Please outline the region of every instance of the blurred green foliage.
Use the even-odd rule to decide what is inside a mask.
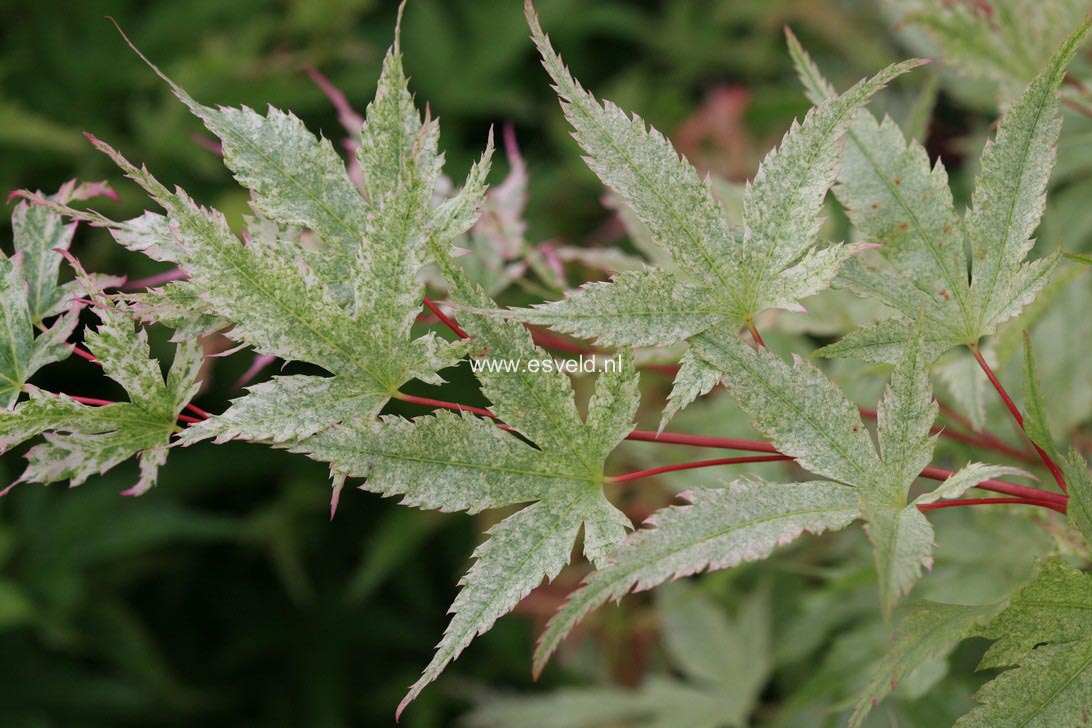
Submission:
[[[231,445],[178,451],[154,491],[136,500],[116,497],[133,472],[124,468],[73,491],[21,486],[0,503],[0,724],[22,726],[206,725],[334,726],[390,724],[397,701],[430,654],[478,529],[468,519],[397,509],[375,496],[346,493],[335,521],[327,522],[329,490],[323,466],[260,446]],[[105,16],[112,16],[145,53],[202,102],[289,109],[332,139],[344,136],[331,105],[303,71],[318,68],[361,110],[371,95],[395,20],[396,4],[387,0],[90,0],[65,4],[2,1],[0,68],[0,189],[55,188],[67,178],[112,179],[122,200],[99,207],[117,220],[136,214],[147,203],[80,135],[88,130],[209,204],[238,217],[247,201],[214,154],[195,141],[199,124],[125,45]],[[897,16],[864,0],[540,0],[542,18],[576,74],[592,88],[667,132],[719,123],[716,92],[735,88],[744,100],[728,135],[708,134],[716,170],[741,180],[807,105],[792,73],[781,30],[790,24],[839,87],[909,52],[889,30]],[[531,47],[518,0],[411,0],[404,19],[403,46],[413,89],[441,117],[451,174],[458,178],[479,153],[490,127],[512,122],[531,171],[530,238],[579,241],[612,236],[599,185],[581,162]],[[760,702],[777,703],[793,692],[791,725],[818,725],[856,689],[882,651],[870,575],[829,569],[834,555],[863,547],[852,539],[824,540],[813,553],[702,580],[703,599],[721,600],[733,614],[762,590],[772,607],[771,685]],[[449,725],[484,693],[529,688],[533,620],[513,616],[478,641],[402,719],[409,726]],[[629,626],[647,624],[647,599],[600,618],[602,653],[574,662],[579,669],[548,671],[538,689],[583,679],[639,684],[645,665],[664,673],[675,664]],[[1028,574],[1033,555],[1048,548],[1039,530],[1010,536],[1011,553],[969,542],[938,557],[938,583],[964,584],[986,560],[1002,570],[1004,583],[981,587],[999,594]],[[942,93],[928,146],[952,157],[958,182],[961,140],[984,129],[994,110],[969,111],[958,94]],[[81,229],[75,248],[89,268],[140,277],[157,271],[95,230]],[[44,371],[43,387],[92,396],[88,364],[75,358]],[[199,402],[221,410],[247,362],[238,358],[220,365]],[[742,427],[722,402],[693,412],[710,435]],[[664,493],[640,487],[627,497],[635,513],[664,503]],[[939,517],[940,533],[966,540],[965,513]],[[817,666],[834,663],[839,684],[808,679]],[[954,673],[970,676],[975,655],[960,652]],[[949,681],[934,697],[937,705],[960,702]],[[0,482],[9,483],[19,463],[2,460]],[[937,683],[924,676],[917,688],[923,694]],[[976,529],[999,529],[983,515]]]

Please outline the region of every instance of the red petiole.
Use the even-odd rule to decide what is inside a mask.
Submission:
[[[79,403],[94,406],[105,406],[114,404],[118,404],[116,401],[73,395],[64,395]],[[204,417],[198,418],[180,414],[176,417],[180,421],[189,424],[199,423],[208,417],[208,413],[204,413]]]
[[[971,346],[970,348],[977,362],[1001,398],[1003,402],[1020,428],[1024,430],[1024,418],[992,369],[979,350],[977,346]],[[1060,468],[1046,452],[1035,443],[1031,442],[1033,447],[1063,492],[1067,490],[1067,485]]]
[[[998,504],[1014,504],[1033,505],[1052,509],[1064,515],[1067,511],[1065,504],[1061,504],[1051,501],[1029,498],[979,498],[977,499],[957,499],[918,505],[918,510],[925,511],[953,507],[964,506]]]
[[[767,442],[700,435],[633,430],[625,439],[630,440],[769,453],[777,459],[791,459]],[[1049,502],[1063,509],[1068,501],[1067,496],[1017,484],[989,479],[979,482],[976,487],[1032,501]],[[660,473],[740,462],[756,462],[750,459],[730,458],[672,466],[616,476],[611,482],[621,482]],[[467,406],[435,399],[401,395],[398,399],[423,405],[470,412],[496,420],[497,416],[487,409]],[[1024,459],[1024,455],[991,437],[987,439],[961,434],[959,439],[970,444],[995,450]],[[469,338],[468,334],[426,297],[425,303],[459,338]],[[943,481],[955,473],[951,470],[930,466],[921,471],[920,477]],[[1000,392],[1005,391],[975,349],[976,356]],[[1017,416],[1021,426],[1023,420],[1005,392],[1003,397]],[[862,408],[862,414],[875,418],[875,411]],[[751,330],[756,343],[762,343],[757,330]]]

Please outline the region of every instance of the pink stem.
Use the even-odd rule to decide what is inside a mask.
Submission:
[[[724,465],[794,460],[793,458],[783,455],[764,455],[762,456],[752,456],[716,459],[671,465],[623,474],[609,478],[610,482],[620,483],[664,473]]]
[[[981,498],[977,499],[957,499],[918,505],[918,510],[925,511],[951,507],[996,504],[1015,504],[1034,505],[1051,509],[1066,515],[1067,509],[1065,504],[1059,504],[1052,501],[1030,498]]]
[[[747,324],[748,329],[752,336],[756,344],[761,348],[767,348],[758,330],[753,321]]]
[[[490,411],[486,409],[478,407],[459,404],[446,401],[406,394],[398,393],[397,399],[409,403],[442,408],[457,411],[473,413],[486,418],[497,419],[497,416]]]
[[[86,397],[74,395],[66,395],[71,399],[79,403],[94,406],[105,406],[119,403],[114,401],[96,398]],[[194,424],[203,421],[197,418],[180,414],[176,417],[180,421],[189,424]]]
[[[211,414],[197,406],[191,403],[186,403],[185,408],[189,410],[195,414],[202,419],[207,419],[212,416]]]
[[[1024,430],[1024,418],[999,380],[976,346],[972,346],[971,350],[975,358],[1019,426]],[[1063,492],[1068,491],[1064,476],[1058,466],[1047,453],[1035,443],[1031,442],[1033,447]]]
[[[466,339],[471,337],[453,320],[444,313],[432,300],[425,296],[423,300],[424,305],[428,307],[437,317],[440,321],[456,334],[461,339]]]
[[[100,362],[91,353],[86,351],[74,344],[69,344],[74,354],[92,363],[99,364]]]

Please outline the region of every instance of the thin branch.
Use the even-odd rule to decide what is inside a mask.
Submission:
[[[766,346],[754,322],[749,320],[747,323],[747,327],[755,342],[760,348],[765,348]]]
[[[487,409],[440,400],[401,393],[397,393],[396,398],[404,402],[447,409],[455,411],[467,412],[491,419],[497,419],[496,415]]]
[[[1066,505],[1050,501],[1031,498],[979,498],[977,499],[957,499],[918,505],[919,511],[927,511],[951,507],[998,504],[1014,504],[1033,505],[1054,510],[1064,515],[1067,511]]]
[[[74,344],[69,344],[70,347],[73,353],[82,358],[92,363],[100,364],[99,360],[91,353]]]
[[[191,403],[187,403],[184,407],[202,419],[209,419],[212,415],[206,411],[199,407]]]
[[[665,473],[725,465],[781,461],[792,461],[792,457],[784,455],[763,455],[716,459],[670,465],[613,476],[608,479],[611,483],[622,483],[641,478],[653,476]]]
[[[78,403],[95,406],[102,406],[118,404],[116,401],[95,398],[72,395],[65,395]]]
[[[772,454],[782,459],[793,459],[777,450],[772,444],[762,441],[679,433],[660,432],[644,430],[633,430],[626,436],[627,440],[755,452]],[[1004,494],[1046,500],[1062,505],[1068,502],[1067,496],[1004,481],[983,480],[974,487]],[[497,420],[496,415],[487,409],[440,400],[398,393],[397,398],[406,402],[472,413]],[[943,481],[956,472],[952,470],[931,466],[920,472],[920,477]],[[502,429],[513,430],[509,425],[499,424]]]
[[[74,395],[66,395],[67,397],[79,403],[94,406],[106,406],[120,403],[115,401]],[[180,414],[177,417],[178,420],[187,424],[195,424],[204,420]],[[55,396],[60,396],[55,393],[49,393]]]
[[[977,362],[982,369],[1021,429],[1025,429],[1024,418],[992,369],[981,354],[977,346],[971,346],[971,350]],[[1064,476],[1059,467],[1045,451],[1032,441],[1031,444],[1063,492],[1068,491]]]
[[[625,439],[629,440],[684,445],[700,447],[726,449],[781,454],[773,445],[762,441],[749,440],[679,433],[660,432],[641,430],[633,430]]]
[[[968,434],[952,429],[948,429],[938,425],[930,427],[930,433],[950,440],[1000,453],[1018,460],[1036,462],[1037,460],[1033,454],[1019,450],[1010,446],[993,436],[983,433]],[[861,415],[867,419],[874,421],[878,420],[878,414],[875,410],[864,407],[859,407]]]
[[[424,295],[423,300],[424,305],[430,309],[437,318],[461,339],[466,339],[471,337],[452,319],[445,314],[434,301]]]
[[[1024,427],[1024,418],[988,363],[986,361],[977,347],[970,347],[976,360],[1001,398],[1006,407],[1022,430]]]

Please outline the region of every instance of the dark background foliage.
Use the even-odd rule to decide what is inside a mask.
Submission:
[[[176,451],[155,490],[135,500],[116,496],[133,474],[133,464],[74,490],[21,485],[0,503],[0,724],[21,726],[206,725],[387,725],[405,688],[428,660],[480,527],[469,518],[398,509],[376,496],[347,491],[333,523],[327,521],[329,487],[324,466],[266,448],[235,444]],[[66,178],[111,179],[122,199],[96,205],[115,219],[136,214],[148,203],[80,134],[88,130],[237,220],[247,200],[215,156],[194,140],[201,127],[124,43],[105,17],[112,15],[145,53],[204,103],[285,107],[334,140],[343,135],[331,105],[302,70],[311,65],[326,74],[361,112],[370,98],[395,22],[396,4],[378,0],[177,0],[59,3],[2,1],[0,9],[0,189],[37,188],[52,192]],[[770,145],[806,107],[785,53],[781,27],[790,24],[842,85],[898,56],[886,30],[890,24],[869,2],[801,0],[541,0],[542,21],[586,85],[691,145],[687,153],[708,169],[744,179]],[[441,119],[451,175],[457,179],[481,150],[489,127],[512,123],[531,169],[530,238],[562,237],[576,244],[612,235],[598,183],[582,165],[529,42],[519,0],[411,0],[405,15],[403,45],[414,91]],[[405,713],[404,725],[444,725],[454,720],[481,686],[528,687],[534,620],[513,615],[475,643],[443,679]],[[90,269],[139,277],[156,272],[151,263],[110,243],[100,231],[81,229],[74,248]],[[88,363],[75,358],[43,371],[42,387],[94,396],[102,381]],[[248,357],[217,361],[198,404],[221,412]],[[10,482],[20,464],[11,456],[0,462],[0,482]],[[567,680],[561,670],[549,670],[539,688]]]

